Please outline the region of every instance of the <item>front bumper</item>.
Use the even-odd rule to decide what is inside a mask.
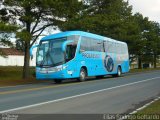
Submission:
[[[51,79],[65,79],[66,78],[66,74],[65,76],[64,71],[57,71],[59,72],[49,73],[44,73],[36,72],[36,79],[40,80]]]
[[[59,67],[45,68],[38,68],[37,66],[36,71],[36,79],[40,80],[53,79],[51,80],[56,79],[65,79],[72,78],[76,77],[75,74],[72,73],[76,73],[72,70],[71,72],[71,70],[67,70],[67,68],[65,67],[61,67],[57,66]]]

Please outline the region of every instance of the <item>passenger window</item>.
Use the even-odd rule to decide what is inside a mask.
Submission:
[[[96,51],[100,52],[104,51],[103,48],[103,41],[101,40],[99,40],[87,37],[82,37],[81,42],[80,50],[81,48],[81,50],[90,51]]]

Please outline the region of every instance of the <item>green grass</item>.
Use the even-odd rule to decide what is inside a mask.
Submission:
[[[13,66],[9,66],[5,67],[1,66],[0,69],[0,80],[15,80],[22,79],[22,74],[23,68],[21,67]],[[33,77],[34,77],[33,74],[35,70],[36,69],[32,67],[31,69],[30,67],[30,76]]]
[[[22,67],[0,67],[0,80],[11,80],[12,79],[13,80],[17,80],[22,78]]]
[[[0,86],[6,86],[19,85],[23,84],[36,83],[40,82],[42,81],[38,81],[36,80],[34,74],[33,76],[35,69],[34,67],[30,68],[30,75],[29,79],[26,80],[22,79],[22,73],[23,69],[22,67],[12,66],[8,66],[6,67],[0,66]]]
[[[160,100],[159,100],[155,102],[150,105],[144,109],[138,112],[137,114],[160,114]]]
[[[148,120],[160,120],[160,100],[159,100],[155,102],[143,109],[139,111],[135,114],[131,115],[129,120],[141,120],[139,119],[143,120],[147,120],[145,119],[140,119],[142,118],[146,118],[144,117],[148,118]]]

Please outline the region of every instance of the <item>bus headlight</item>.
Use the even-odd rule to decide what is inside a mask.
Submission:
[[[62,70],[62,68],[57,68],[56,71],[57,72]]]
[[[52,73],[61,71],[67,68],[69,66],[65,65],[58,65],[60,66],[49,68],[38,68],[37,67],[36,72],[45,73]]]
[[[56,72],[66,69],[68,66],[65,66],[61,65],[56,67]]]
[[[73,71],[69,70],[66,72],[71,75],[72,73],[73,75]]]
[[[55,69],[57,70],[55,72],[61,71],[63,68],[63,66],[61,64],[59,67],[58,65]]]
[[[63,69],[65,69],[69,66],[65,65],[64,64]]]

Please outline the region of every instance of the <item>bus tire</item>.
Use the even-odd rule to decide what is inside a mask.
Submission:
[[[117,72],[116,76],[119,77],[122,75],[122,70],[120,66],[118,66]]]
[[[116,77],[120,77],[122,75],[122,71],[120,66],[118,66],[117,70],[117,74],[114,74],[111,76]]]
[[[87,75],[87,71],[83,68],[81,68],[80,73],[80,77],[79,75],[78,81],[82,82],[86,80]]]
[[[59,84],[63,81],[59,79],[55,79],[54,82],[57,84]]]

